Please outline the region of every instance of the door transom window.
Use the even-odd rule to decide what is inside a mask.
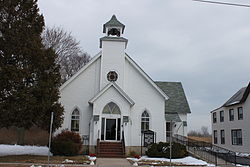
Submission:
[[[108,103],[106,106],[105,106],[103,110],[103,114],[121,114],[119,107],[113,102]]]

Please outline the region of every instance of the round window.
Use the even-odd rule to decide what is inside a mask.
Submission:
[[[118,77],[118,74],[114,71],[110,71],[107,75],[108,82],[109,81],[116,81]]]

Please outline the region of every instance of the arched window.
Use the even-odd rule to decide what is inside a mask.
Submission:
[[[80,113],[78,109],[76,109],[72,112],[71,119],[71,131],[78,132],[79,132],[79,127],[80,117]]]
[[[106,106],[105,106],[103,110],[103,114],[121,114],[119,107],[113,102],[108,103]]]
[[[149,127],[150,117],[147,111],[144,111],[141,116],[141,131],[145,131],[149,130]]]

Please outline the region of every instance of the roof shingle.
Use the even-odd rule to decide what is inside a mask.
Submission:
[[[179,82],[155,82],[156,84],[169,98],[165,103],[165,113],[191,113],[183,88],[181,83]]]
[[[181,120],[178,114],[179,113],[166,113],[165,116],[165,120],[168,122],[172,121],[175,122],[181,122]]]
[[[250,81],[247,87],[244,87],[242,88],[234,94],[227,102],[222,105],[222,107],[226,107],[238,104],[244,103],[248,96],[250,92]]]

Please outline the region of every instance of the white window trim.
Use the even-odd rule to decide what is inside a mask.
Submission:
[[[74,107],[70,114],[70,116],[69,123],[70,121],[69,126],[70,124],[69,130],[72,131],[71,129],[72,127],[72,123],[71,125],[72,121],[72,115],[75,110],[78,110],[79,112],[79,131],[75,131],[73,132],[80,133],[81,131],[81,121],[82,123],[81,118],[81,111],[77,106],[75,107]]]
[[[147,121],[142,121],[142,118],[149,118],[148,125],[149,123],[149,127],[148,130],[150,130],[151,126],[151,116],[150,112],[146,109],[144,110],[143,111],[140,116],[140,120],[141,132],[142,130],[142,125],[141,127],[142,122],[146,122]],[[147,113],[149,117],[142,117],[142,115],[145,111]]]

